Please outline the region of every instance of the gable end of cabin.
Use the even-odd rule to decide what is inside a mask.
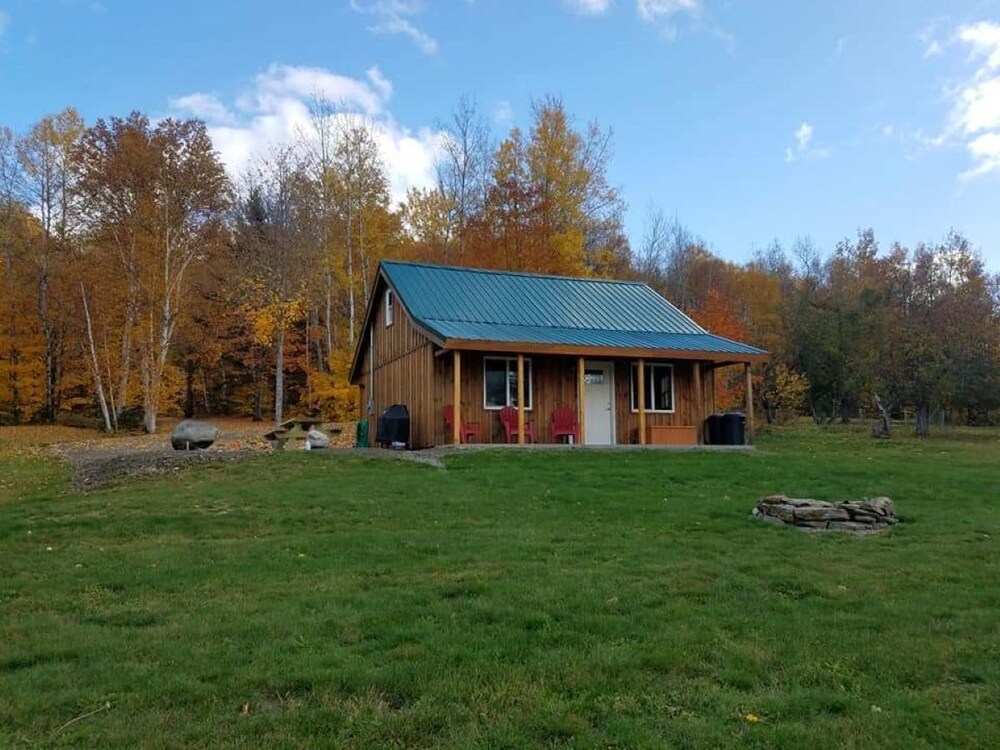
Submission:
[[[378,414],[392,404],[406,404],[410,414],[410,448],[421,448],[433,446],[435,427],[434,415],[440,412],[440,405],[435,406],[435,390],[433,386],[435,354],[435,343],[414,321],[383,273],[379,273],[375,283],[359,338],[352,368],[351,383],[359,387],[359,418],[368,420],[370,445],[374,445]]]

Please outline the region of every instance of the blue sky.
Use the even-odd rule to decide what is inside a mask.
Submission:
[[[658,206],[703,236],[721,256],[740,261],[775,238],[786,244],[806,234],[825,250],[863,226],[873,226],[884,244],[939,240],[952,226],[964,230],[995,270],[1000,270],[1000,0],[848,0],[833,2],[782,0],[298,0],[281,4],[254,0],[146,2],[113,0],[0,0],[0,122],[21,131],[40,116],[73,104],[88,119],[140,109],[155,117],[171,114],[204,116],[227,163],[237,171],[253,150],[296,135],[310,94],[321,92],[367,113],[378,123],[396,194],[431,180],[439,124],[462,94],[474,96],[500,135],[513,124],[527,125],[532,97],[559,94],[581,125],[592,118],[615,131],[615,156],[610,174],[628,202],[627,230],[638,247],[649,206]]]

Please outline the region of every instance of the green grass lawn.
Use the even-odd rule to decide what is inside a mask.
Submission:
[[[463,747],[1000,747],[1000,432],[963,431],[925,440],[874,441],[859,431],[801,426],[761,437],[759,451],[747,454],[628,452],[485,452],[448,458],[446,472],[413,464],[283,453],[234,465],[202,467],[81,496],[69,493],[66,468],[37,458],[0,457],[0,746]],[[884,535],[864,538],[809,535],[748,520],[756,498],[774,492],[828,499],[890,494],[904,523]]]

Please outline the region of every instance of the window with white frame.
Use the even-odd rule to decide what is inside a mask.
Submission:
[[[387,290],[385,296],[385,326],[388,327],[393,324],[394,310],[394,296],[392,290]]]
[[[518,386],[517,379],[517,357],[484,357],[484,408],[488,410],[498,410],[506,406],[517,407]],[[532,410],[532,374],[531,362],[530,358],[525,358],[524,365],[525,383],[524,387],[525,399],[525,410]]]
[[[674,409],[674,390],[673,365],[662,363],[645,363],[645,411],[650,412],[672,413]],[[633,363],[631,367],[631,412],[638,412],[638,363]]]

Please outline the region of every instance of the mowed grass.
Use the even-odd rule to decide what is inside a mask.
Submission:
[[[873,441],[862,432],[801,426],[764,436],[752,454],[621,452],[488,452],[450,457],[447,472],[403,462],[281,454],[229,466],[203,467],[82,496],[69,493],[66,468],[37,458],[0,457],[0,746],[297,747],[999,747],[1000,723],[1000,433],[960,431],[927,440]],[[810,535],[753,522],[747,516],[758,496],[776,492],[831,500],[888,494],[904,522],[886,535],[864,538]]]

